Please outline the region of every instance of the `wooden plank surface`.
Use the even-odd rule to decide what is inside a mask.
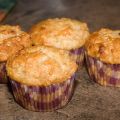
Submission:
[[[75,91],[72,99],[68,105],[65,108],[52,112],[43,113],[37,112],[28,111],[19,106],[14,100],[12,95],[10,91],[6,85],[0,85],[0,120],[120,120],[120,88],[103,87],[91,81],[90,80],[87,73],[85,68],[82,68],[77,75]],[[39,21],[47,18],[56,17],[69,17],[79,19],[87,22],[89,26],[91,31],[97,30],[98,29],[102,27],[107,27],[115,29],[120,29],[120,0],[98,0],[100,1],[94,0],[19,0],[16,6],[3,23],[15,25],[17,24],[22,25],[23,29],[27,30],[35,23]]]

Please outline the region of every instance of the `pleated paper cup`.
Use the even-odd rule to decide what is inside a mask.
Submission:
[[[120,87],[120,64],[113,64],[105,63],[93,57],[91,57],[87,55],[86,54],[86,58],[87,68],[91,79],[95,81],[101,85],[105,86],[109,86]]]
[[[49,111],[53,111],[60,108],[64,107],[70,100],[72,96],[73,92],[74,80],[74,76],[69,79],[61,83],[49,85],[50,86],[30,86],[23,84],[20,83],[13,80],[10,80],[11,85],[14,97],[16,102],[24,108],[33,111],[40,111],[44,112]]]
[[[71,54],[73,58],[79,66],[83,66],[84,62],[84,50],[85,52],[84,47],[79,47],[81,48],[71,50],[70,52],[70,56]]]
[[[8,79],[6,69],[6,62],[0,62],[0,83],[7,83],[8,81]]]

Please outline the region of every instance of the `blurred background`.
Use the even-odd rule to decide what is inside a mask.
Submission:
[[[32,25],[40,21],[48,18],[61,17],[68,17],[80,20],[88,23],[91,32],[99,29],[105,27],[115,29],[120,29],[120,0],[0,0],[0,24],[4,24],[19,25],[25,30],[29,30]],[[103,87],[96,84],[93,85],[92,81],[90,81],[88,76],[86,73],[85,69],[79,71],[78,77],[81,78],[77,80],[77,86],[73,97],[70,104],[63,109],[58,110],[54,112],[49,112],[45,113],[39,112],[33,112],[22,109],[19,105],[16,104],[13,98],[9,93],[7,87],[1,83],[0,88],[0,109],[0,120],[120,120],[120,89],[107,87]]]
[[[96,30],[102,27],[106,27],[114,29],[120,29],[120,0],[16,0],[17,2],[10,12],[9,13],[1,23],[4,24],[10,24],[14,25],[18,24],[22,26],[25,30],[27,30],[35,23],[39,21],[47,18],[60,17],[68,17],[78,19],[82,21],[87,22],[90,29],[92,31]],[[8,3],[4,1],[9,1],[7,0],[0,0],[7,4]],[[11,1],[16,1],[14,0],[8,0]]]

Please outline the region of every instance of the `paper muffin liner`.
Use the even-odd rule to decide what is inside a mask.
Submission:
[[[41,112],[49,111],[53,111],[60,108],[64,107],[70,100],[72,96],[73,92],[74,80],[74,76],[64,82],[56,84],[55,84],[48,86],[30,86],[11,80],[10,81],[14,97],[17,103],[23,107],[23,108],[34,111],[43,111]]]
[[[120,87],[120,64],[111,64],[105,63],[95,58],[91,57],[87,55],[86,56],[86,60],[88,72],[90,76],[91,79],[95,81],[101,85],[106,86],[111,86]]]
[[[0,83],[7,83],[8,81],[8,79],[6,69],[6,62],[0,62]]]
[[[74,60],[75,58],[76,63],[80,66],[82,66],[84,63],[84,50],[85,52],[84,47],[79,47],[81,48],[71,50],[70,52],[70,56],[71,54]]]

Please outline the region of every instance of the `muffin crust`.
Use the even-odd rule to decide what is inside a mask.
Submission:
[[[54,47],[64,49],[70,50],[72,49],[76,49],[84,45],[85,42],[89,35],[89,31],[86,23],[80,22],[80,21],[67,18],[55,18],[53,19],[48,19],[38,23],[39,24],[33,25],[33,26],[30,30],[31,37],[34,45],[42,45]]]
[[[10,58],[7,63],[7,69],[8,75],[11,79],[19,82],[24,84],[31,85],[35,85],[45,86],[53,84],[62,82],[70,78],[75,72],[77,68],[77,66],[75,62],[73,62],[69,55],[67,51],[61,50],[56,48],[52,48],[43,46],[35,46],[33,47],[27,48],[21,51],[15,55],[11,57]]]
[[[106,28],[102,29],[96,32],[92,33],[89,39],[86,43],[87,54],[90,56],[97,58],[106,63],[115,64],[120,64],[120,30],[115,30],[105,29]]]
[[[0,26],[0,62],[6,61],[8,58],[10,56],[20,50],[24,48],[25,47],[29,47],[31,44],[30,36],[25,32],[23,32],[19,26],[2,25],[1,25]]]

